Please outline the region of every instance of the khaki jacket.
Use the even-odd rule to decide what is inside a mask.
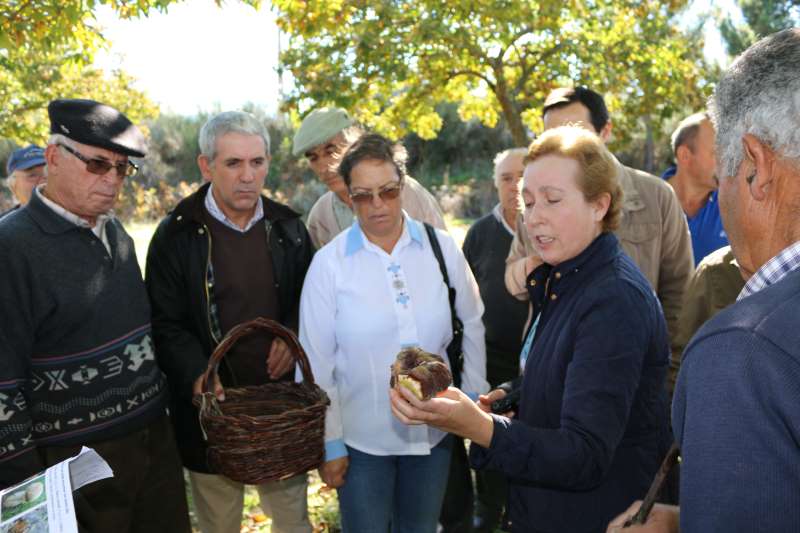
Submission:
[[[624,193],[623,210],[620,226],[615,232],[623,249],[633,260],[653,287],[662,305],[671,340],[676,334],[678,317],[685,288],[694,269],[691,239],[684,213],[672,188],[662,180],[644,172],[626,167],[617,161],[618,169],[617,175]],[[515,235],[506,263],[505,283],[508,291],[518,299],[525,300],[529,297],[524,283],[527,277],[526,256],[534,255],[533,246],[528,237],[520,214]]]
[[[312,207],[308,216],[307,227],[313,243],[318,250],[353,223],[354,215],[347,217],[336,217],[336,210],[342,211],[349,209],[333,192],[329,191],[322,195]],[[401,197],[403,209],[414,219],[422,222],[426,222],[435,227],[443,230],[447,230],[440,208],[436,200],[421,184],[411,177],[407,176],[404,180],[403,192]],[[346,223],[342,218],[348,219]]]
[[[726,246],[710,254],[702,260],[688,283],[678,320],[677,333],[672,343],[672,350],[668,380],[670,393],[673,392],[681,362],[683,350],[700,327],[719,312],[735,302],[745,283],[730,247]]]

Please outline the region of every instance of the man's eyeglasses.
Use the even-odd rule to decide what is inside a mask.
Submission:
[[[117,176],[123,178],[132,176],[138,171],[138,167],[130,161],[121,161],[117,163],[112,163],[106,160],[97,158],[88,158],[72,148],[62,143],[58,143],[59,146],[86,164],[86,170],[91,173],[99,175],[105,175],[112,167],[115,168]]]
[[[397,199],[402,191],[402,185],[398,184],[383,188],[376,192],[370,191],[361,191],[349,194],[350,199],[355,203],[360,204],[371,203],[376,195],[384,202]]]

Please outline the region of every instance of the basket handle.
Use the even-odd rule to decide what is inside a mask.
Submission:
[[[296,362],[300,367],[303,377],[303,381],[311,384],[315,383],[308,359],[296,335],[289,329],[274,320],[259,317],[240,324],[231,329],[225,337],[216,347],[209,360],[208,366],[203,375],[203,385],[202,390],[209,394],[213,392],[210,388],[210,379],[212,375],[217,373],[219,362],[239,339],[259,330],[266,330],[285,341]]]

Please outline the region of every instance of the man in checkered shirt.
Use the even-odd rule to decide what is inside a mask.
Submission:
[[[800,407],[800,329],[797,318],[800,307],[800,82],[800,28],[781,31],[754,44],[733,63],[717,85],[711,108],[717,132],[717,174],[720,178],[719,198],[722,217],[736,260],[749,279],[734,305],[720,312],[700,329],[687,346],[676,386],[672,412],[673,428],[682,456],[680,497],[681,507],[657,506],[644,526],[623,530],[700,532],[800,531]],[[635,504],[608,527],[614,532],[639,506]]]

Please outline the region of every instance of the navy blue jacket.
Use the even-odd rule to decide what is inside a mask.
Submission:
[[[673,404],[673,426],[681,451],[681,532],[800,532],[800,342],[797,313],[800,308],[800,270],[796,270],[781,280],[723,310],[701,328],[687,347],[676,386]]]
[[[669,353],[666,325],[658,299],[641,272],[621,249],[615,236],[604,232],[578,256],[555,267],[545,264],[533,271],[527,281],[535,314],[541,313],[533,345],[525,367],[520,408],[516,419],[495,416],[493,437],[488,450],[473,444],[470,454],[474,467],[500,470],[510,478],[509,506],[513,532],[603,532],[610,520],[644,495],[670,443],[665,384]]]

